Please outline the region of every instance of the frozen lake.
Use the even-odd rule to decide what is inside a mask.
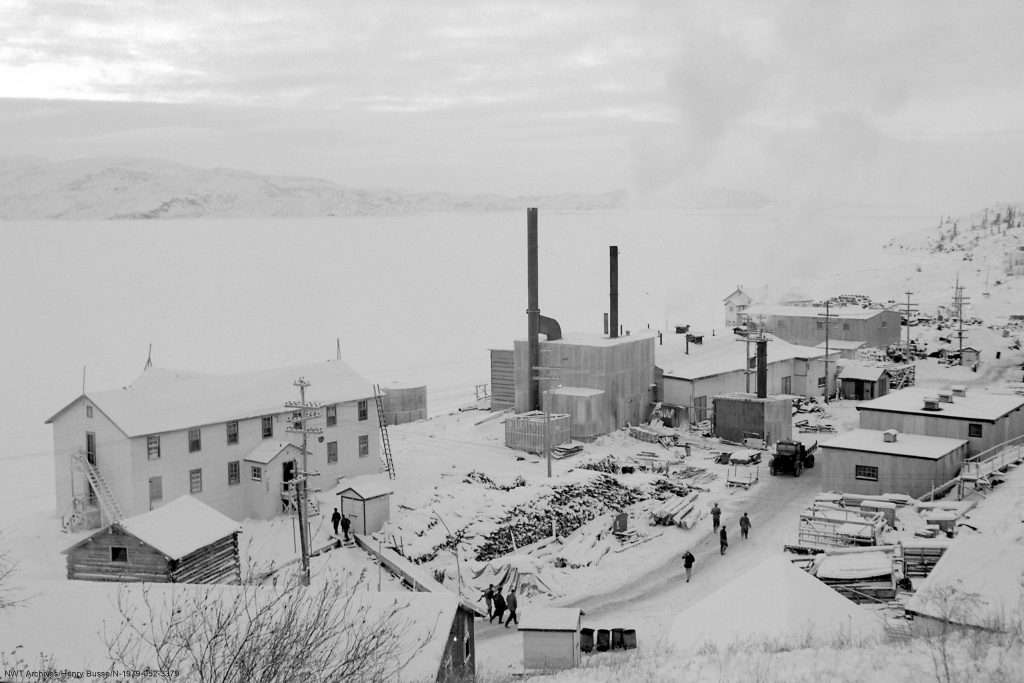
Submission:
[[[526,333],[526,211],[519,212],[307,219],[2,223],[3,249],[0,277],[0,313],[3,321],[1,458],[49,450],[51,434],[44,421],[81,392],[84,370],[86,387],[98,390],[127,385],[143,370],[150,342],[155,366],[227,373],[334,359],[338,338],[343,359],[373,382],[427,382],[432,408],[473,397],[473,384],[488,382],[488,348],[508,348]],[[915,209],[799,212],[768,208],[730,211],[544,212],[539,215],[540,309],[568,331],[600,333],[608,301],[608,246],[619,246],[620,323],[632,331],[690,322],[702,329],[723,325],[721,301],[740,283],[755,291],[764,284],[801,291],[801,280],[878,261],[880,245],[893,235],[930,226],[938,218]]]

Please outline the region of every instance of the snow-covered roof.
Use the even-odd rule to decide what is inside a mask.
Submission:
[[[297,457],[302,454],[302,449],[295,445],[289,442],[272,439],[268,439],[263,441],[245,456],[244,460],[261,464],[266,465],[283,452],[287,452],[288,455]]]
[[[705,337],[703,344],[690,344],[688,354],[684,343],[667,344],[655,347],[655,364],[662,369],[665,376],[683,379],[697,379],[725,373],[743,371],[745,367],[746,343],[744,339],[731,334],[717,336]],[[769,339],[767,346],[767,357],[769,364],[796,359],[813,359],[825,357],[824,351],[815,348],[791,344],[771,335],[767,335]],[[751,342],[750,354],[753,358],[755,351]]]
[[[176,560],[242,529],[238,523],[193,497],[186,494],[154,510],[115,523],[124,530],[170,558]],[[86,538],[63,552],[67,553],[88,540]]]
[[[352,493],[364,500],[368,500],[374,498],[389,495],[394,493],[393,487],[385,477],[378,475],[362,475],[341,482],[341,489],[338,494],[340,496],[351,497],[344,494]]]
[[[826,312],[825,307],[806,306],[761,305],[754,305],[744,312],[754,318],[759,315],[771,316],[806,317],[811,317],[815,318],[824,316]],[[835,316],[834,320],[849,319],[869,319],[885,312],[885,309],[868,309],[856,307],[846,307],[840,308],[830,307],[828,312],[830,316]]]
[[[1024,534],[1018,526],[1001,533],[972,536],[960,535],[944,553],[927,578],[917,585],[917,590],[907,605],[907,610],[939,619],[948,619],[955,623],[983,627],[999,626],[995,623],[1011,616],[1007,611],[1012,611],[1024,601],[1024,586],[1021,581],[1021,569],[1024,565]]]
[[[869,551],[865,552],[830,554],[826,554],[817,565],[815,575],[820,579],[832,579],[841,580],[860,579],[884,576],[891,574],[893,570],[893,560],[890,555],[882,551]]]
[[[883,367],[853,363],[845,363],[840,366],[839,377],[845,379],[876,382],[884,376],[888,371]]]
[[[300,376],[312,383],[307,392],[308,402],[339,403],[373,397],[372,387],[368,381],[340,360],[321,363],[229,375],[204,375],[157,369],[147,370],[127,388],[86,393],[86,397],[129,437],[161,433],[193,427],[285,412],[284,402],[298,400],[298,391],[293,384]],[[79,399],[74,400],[46,421],[51,422]]]
[[[864,341],[852,340],[830,339],[828,343],[829,350],[857,350],[864,346],[868,342]],[[813,347],[824,349],[826,346],[826,342],[822,342]]]
[[[732,643],[773,641],[789,639],[804,642],[812,636],[828,642],[840,634],[866,638],[881,637],[884,633],[884,624],[879,617],[845,598],[783,557],[774,556],[758,564],[682,612],[676,618],[670,632],[670,641],[679,648],[695,650],[711,642],[721,651]],[[697,568],[702,560],[698,555]]]
[[[888,442],[883,439],[884,431],[860,428],[852,430],[820,443],[821,448],[841,449],[936,460],[942,458],[968,443],[968,440],[903,433],[898,433],[895,441]]]
[[[970,419],[993,422],[1016,409],[1024,406],[1024,396],[1012,394],[1000,394],[977,391],[968,391],[966,396],[953,396],[952,403],[940,402],[938,411],[924,409],[924,399],[937,397],[936,390],[911,387],[889,393],[884,396],[859,404],[856,410],[872,410],[926,415],[945,418]]]
[[[530,606],[522,610],[520,619],[519,630],[544,631],[576,631],[579,627],[581,612],[580,608],[547,608],[536,606]]]
[[[569,345],[603,347],[623,345],[650,341],[652,344],[656,334],[648,330],[644,330],[638,333],[629,335],[623,335],[613,338],[606,335],[575,333],[564,334],[562,338],[555,340],[543,340],[539,342],[541,346],[548,345]]]

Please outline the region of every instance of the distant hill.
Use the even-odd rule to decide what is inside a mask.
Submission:
[[[88,158],[58,162],[33,159],[0,159],[0,220],[70,220],[247,217],[305,217],[359,215],[396,215],[429,212],[480,212],[517,210],[530,205],[549,210],[607,210],[648,204],[632,200],[625,190],[593,195],[579,194],[557,194],[540,196],[456,195],[437,192],[418,193],[388,188],[372,189],[346,187],[318,178],[268,176],[227,168],[203,169],[155,159],[123,158]],[[695,208],[731,208],[762,205],[771,201],[761,195],[711,187],[688,198],[686,204]]]
[[[995,205],[967,215],[957,217],[945,216],[934,226],[893,238],[884,245],[884,249],[925,254],[944,254],[958,256],[967,261],[998,261],[1006,251],[1014,250],[1024,244],[1024,202]]]

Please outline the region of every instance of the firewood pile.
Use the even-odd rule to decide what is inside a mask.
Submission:
[[[473,470],[468,473],[463,481],[470,484],[481,484],[495,490],[508,491],[526,485],[525,479],[521,474],[515,477],[510,485],[501,485],[496,483],[485,473]]]
[[[694,510],[699,492],[694,491],[682,496],[674,496],[668,499],[660,506],[651,511],[651,525],[668,525],[675,524],[683,527],[685,522]]]
[[[625,463],[614,455],[612,454],[600,459],[586,461],[577,465],[575,469],[581,469],[616,474],[620,473],[622,467]]]
[[[653,491],[653,497],[659,500],[664,500],[671,496],[685,496],[690,492],[691,488],[688,484],[667,479],[661,479],[659,478],[651,484]]]
[[[644,494],[636,489],[624,486],[610,476],[601,476],[589,482],[571,483],[555,488],[549,496],[516,506],[497,522],[497,529],[486,535],[476,549],[475,560],[486,561],[514,552],[518,547],[532,543],[551,535],[553,519],[559,534],[569,534],[598,516],[607,512],[622,510],[645,498]]]

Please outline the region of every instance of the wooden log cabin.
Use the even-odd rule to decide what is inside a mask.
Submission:
[[[113,523],[85,538],[66,550],[68,579],[100,581],[194,583],[240,583],[240,567],[238,547],[239,524],[191,496],[183,496],[153,511]]]

